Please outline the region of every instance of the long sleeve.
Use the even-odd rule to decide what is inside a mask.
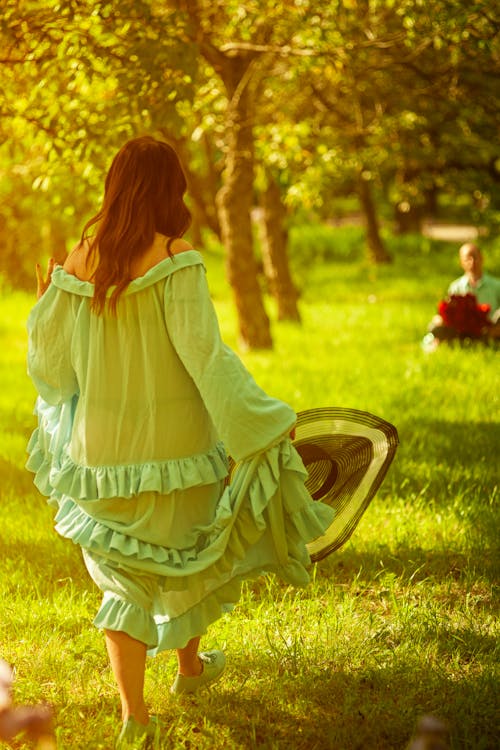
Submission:
[[[295,423],[296,416],[293,410],[285,403],[269,396],[258,386],[235,353],[222,342],[215,311],[210,296],[202,264],[181,269],[169,277],[165,289],[165,312],[168,334],[177,353],[198,389],[219,435],[231,456],[236,460],[248,457],[267,448],[289,432]]]
[[[51,284],[48,289],[32,309],[27,321],[28,335],[28,373],[32,380],[38,393],[45,402],[51,405],[56,405],[68,400],[78,392],[78,383],[71,361],[71,344],[74,325],[74,314],[70,295]]]

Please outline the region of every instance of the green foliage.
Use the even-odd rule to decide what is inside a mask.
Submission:
[[[163,34],[161,24],[174,24],[179,35],[183,27],[183,15],[163,10],[153,18],[150,3],[126,0],[116,3],[92,3],[87,0],[60,3],[54,0],[41,4],[32,0],[7,0],[0,27],[3,54],[0,123],[2,166],[0,170],[0,248],[4,262],[3,268],[14,282],[25,286],[29,285],[33,263],[44,255],[55,255],[60,259],[78,237],[85,220],[96,211],[102,193],[104,176],[114,151],[132,136],[157,130],[167,121],[175,129],[182,123],[177,110],[178,103],[194,98],[193,82],[197,69],[195,47],[184,44],[177,35]]]
[[[495,21],[482,2],[334,2],[196,2],[157,3],[150,0],[122,0],[118,2],[5,0],[0,26],[2,100],[0,104],[0,246],[4,270],[15,285],[29,286],[33,264],[41,255],[63,257],[100,201],[104,175],[115,150],[128,138],[147,131],[173,142],[186,166],[197,235],[204,225],[219,233],[215,197],[221,185],[232,122],[227,106],[246,89],[250,92],[256,161],[272,172],[291,211],[310,210],[330,220],[333,196],[356,194],[361,179],[376,196],[379,215],[393,220],[395,213],[402,229],[417,228],[422,215],[455,216],[460,220],[495,229],[500,221],[499,162],[496,148],[499,107],[497,77],[499,46]],[[256,193],[263,187],[257,178]]]
[[[304,326],[276,325],[276,351],[246,354],[244,360],[262,386],[300,410],[314,406],[339,405],[369,410],[391,420],[399,430],[400,446],[390,472],[348,545],[311,569],[312,583],[301,592],[269,579],[248,583],[236,611],[214,624],[203,646],[224,648],[228,657],[228,671],[216,688],[196,699],[174,700],[168,690],[176,669],[171,653],[147,662],[146,691],[152,710],[160,716],[163,748],[242,749],[254,748],[316,750],[404,748],[420,715],[435,712],[450,722],[454,750],[497,746],[498,668],[498,479],[496,475],[498,435],[497,350],[480,347],[463,349],[446,346],[426,355],[419,345],[442,290],[458,272],[456,246],[430,244],[422,257],[418,237],[388,239],[395,264],[369,270],[363,261],[314,263],[303,269],[307,282],[301,303]],[[90,624],[99,604],[99,594],[89,581],[78,549],[53,533],[52,511],[34,489],[24,466],[26,442],[34,425],[31,410],[35,392],[25,376],[25,320],[34,298],[18,292],[3,294],[0,300],[0,457],[2,517],[0,594],[2,601],[1,656],[16,665],[15,700],[21,702],[46,700],[54,704],[60,748],[110,750],[120,722],[116,690],[106,659],[102,636]],[[237,327],[218,247],[211,245],[205,258],[226,341],[235,346]],[[499,241],[487,248],[488,267],[495,272],[500,266]]]
[[[437,212],[436,197],[440,193],[462,203],[461,220],[497,226],[499,205],[499,167],[495,146],[498,127],[498,87],[494,84],[498,62],[498,37],[493,17],[484,11],[484,3],[424,3],[413,0],[403,3],[337,3],[318,9],[293,37],[297,59],[287,66],[280,59],[267,82],[260,102],[272,123],[264,122],[257,127],[257,154],[280,173],[291,206],[314,206],[327,219],[330,195],[342,188],[351,191],[361,173],[372,185],[384,189],[383,203],[419,217]],[[317,20],[322,31],[318,37]]]
[[[334,261],[341,262],[352,262],[360,259],[363,254],[364,240],[364,228],[357,226],[346,226],[341,228],[317,223],[314,220],[310,223],[291,226],[289,233],[289,248],[291,264],[297,273],[306,271],[308,267],[314,264],[320,264]]]

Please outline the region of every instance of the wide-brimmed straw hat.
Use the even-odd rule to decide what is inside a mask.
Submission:
[[[313,499],[323,502],[334,508],[336,512],[333,522],[324,534],[307,545],[312,561],[320,560],[341,546],[348,540],[383,480],[395,454],[398,443],[397,430],[393,425],[372,414],[354,409],[330,407],[308,410],[298,413],[295,437],[293,443],[300,455],[309,473],[306,486]]]

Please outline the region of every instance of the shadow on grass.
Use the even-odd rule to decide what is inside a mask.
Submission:
[[[395,750],[406,746],[418,719],[424,714],[438,715],[448,721],[452,729],[453,748],[494,749],[497,739],[495,725],[496,690],[493,681],[479,676],[459,675],[453,680],[422,665],[400,663],[359,674],[336,670],[333,664],[326,669],[278,676],[269,672],[269,664],[262,660],[241,664],[241,675],[258,672],[266,677],[261,679],[257,690],[243,684],[235,689],[214,688],[209,698],[191,700],[189,707],[189,730],[184,722],[170,739],[172,743],[161,746],[192,748],[224,747],[311,750]],[[175,707],[170,708],[162,718],[168,726],[175,722]]]
[[[381,545],[372,551],[363,551],[350,547],[345,548],[323,561],[318,562],[317,575],[335,579],[335,583],[351,585],[355,578],[374,580],[380,574],[393,574],[401,584],[416,584],[430,579],[436,584],[454,581],[461,582],[472,577],[476,580],[481,579],[494,586],[498,580],[498,560],[493,556],[457,552],[445,550],[441,551],[403,546],[398,546],[396,553]]]
[[[231,657],[226,675],[218,685],[198,695],[175,699],[170,696],[165,684],[165,697],[159,703],[160,741],[153,746],[158,749],[214,750],[404,750],[418,720],[423,714],[432,714],[446,720],[450,724],[453,750],[493,750],[498,747],[495,714],[497,703],[497,686],[491,678],[463,673],[454,675],[453,680],[436,669],[431,670],[424,664],[400,661],[391,665],[359,672],[335,669],[335,664],[306,666],[301,672],[288,672],[278,668],[264,655],[249,660],[240,655]],[[71,747],[77,750],[110,750],[119,728],[118,700],[102,694],[96,706],[71,702],[58,706],[55,696],[57,734],[62,747]]]
[[[427,419],[411,419],[407,421],[401,418],[398,422],[398,430],[403,450],[405,445],[410,446],[414,460],[419,461],[453,465],[461,464],[466,469],[480,463],[484,463],[484,459],[495,455],[496,448],[500,443],[500,423],[484,422],[478,422],[466,423]]]

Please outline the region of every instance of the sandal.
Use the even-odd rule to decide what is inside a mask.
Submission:
[[[226,660],[223,652],[215,650],[214,651],[204,652],[197,655],[202,663],[203,671],[199,676],[185,676],[178,673],[174,682],[171,687],[171,693],[175,694],[188,693],[195,693],[200,689],[214,682],[221,677],[225,667]]]
[[[154,716],[150,717],[148,724],[144,725],[138,722],[131,715],[123,724],[115,746],[115,750],[142,750],[151,746],[156,734],[158,727],[158,719]]]

